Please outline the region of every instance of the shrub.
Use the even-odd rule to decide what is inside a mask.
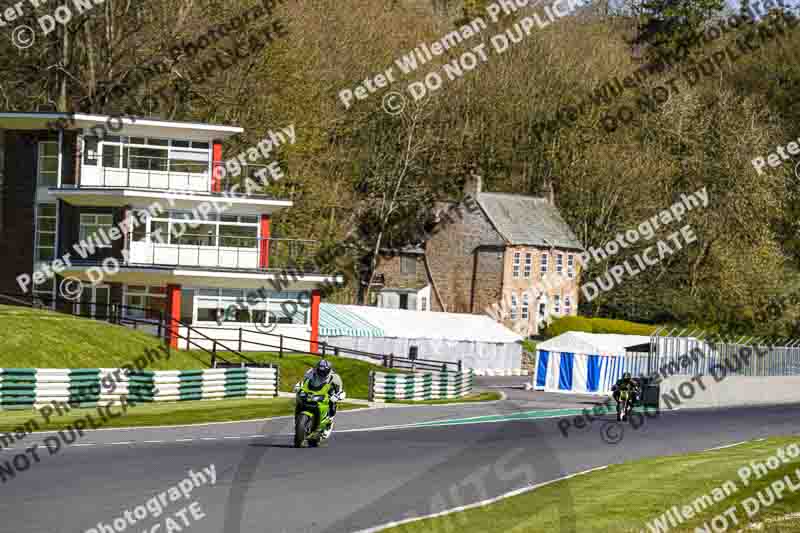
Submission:
[[[556,319],[545,329],[544,334],[548,339],[570,331],[581,331],[591,333],[606,333],[636,335],[650,335],[659,326],[637,323],[623,320],[599,318],[592,318],[576,316],[569,316]]]

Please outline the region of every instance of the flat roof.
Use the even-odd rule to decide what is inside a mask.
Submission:
[[[115,121],[112,125],[116,127],[119,119],[126,129],[133,128],[170,130],[176,132],[201,132],[207,136],[225,138],[244,132],[242,127],[183,121],[166,120],[162,119],[124,115],[106,115],[83,113],[46,112],[0,112],[0,129],[23,130],[31,130],[48,129],[48,123],[62,119],[68,122],[64,129],[80,129],[100,125],[110,124],[110,120]],[[110,135],[116,133],[112,131]]]

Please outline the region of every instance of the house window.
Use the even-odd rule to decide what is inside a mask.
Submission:
[[[513,278],[519,278],[520,276],[520,256],[521,256],[520,252],[515,252],[513,258],[513,275],[512,273]]]
[[[123,306],[123,312],[126,317],[150,320],[160,320],[167,315],[167,303],[166,290],[164,287],[148,286],[138,286],[128,285],[124,287]]]
[[[546,273],[548,270],[548,254],[546,253],[542,253],[540,267],[541,265],[541,273]]]
[[[557,274],[562,275],[563,273],[563,254],[557,254],[556,257],[556,270]]]
[[[571,300],[569,296],[565,296],[564,301],[564,310],[566,315],[570,315],[571,313]]]
[[[37,185],[55,187],[58,183],[58,141],[41,141],[38,147],[38,164]]]
[[[560,295],[555,295],[554,298],[554,313],[556,314],[560,314]]]
[[[546,311],[546,303],[543,302],[539,304],[539,308],[538,315],[539,313],[539,318],[542,319],[545,317]]]
[[[516,294],[512,293],[511,296],[511,300],[510,319],[512,320],[516,320],[517,318],[517,307],[518,303]]]
[[[415,256],[410,256],[404,255],[400,257],[400,269],[402,274],[412,275],[416,275],[417,260]]]
[[[108,248],[111,246],[104,243],[99,234],[99,230],[102,228],[107,236],[113,225],[113,215],[109,214],[91,214],[81,213],[80,220],[79,238],[83,241],[88,241],[90,236],[95,243],[95,248]]]
[[[524,278],[530,278],[531,276],[532,264],[532,254],[530,253],[526,253],[525,256],[524,274]]]
[[[39,204],[36,209],[35,256],[35,262],[53,261],[55,257],[56,221],[56,206],[52,204]]]
[[[529,297],[528,292],[524,293],[522,298],[521,317],[522,319],[527,320],[529,317]]]
[[[429,310],[428,309],[428,302],[427,297],[423,296],[421,298],[420,310],[425,311]]]
[[[567,271],[569,279],[574,277],[574,255],[570,254],[568,254],[567,259]]]

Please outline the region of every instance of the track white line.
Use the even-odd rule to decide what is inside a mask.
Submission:
[[[496,497],[471,504],[450,509],[436,513],[387,523],[370,528],[358,531],[355,533],[375,533],[385,529],[423,520],[439,517],[479,507],[483,507],[504,499],[522,494],[551,484],[578,476],[605,469],[610,465],[605,465],[537,484],[523,487]]]
[[[719,450],[730,448],[744,444],[745,444],[753,441],[740,441],[742,442],[738,442],[731,444],[719,446],[702,450],[703,452]]]

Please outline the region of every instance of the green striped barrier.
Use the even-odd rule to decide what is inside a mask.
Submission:
[[[278,396],[279,373],[277,367],[257,368],[242,367],[204,370],[160,371],[149,371],[145,370],[128,372],[120,369],[0,369],[0,409],[28,409],[58,402],[74,407],[93,407],[119,401],[124,394],[133,403],[164,401],[204,400],[231,398],[265,398]]]
[[[458,373],[435,372],[408,374],[391,374],[376,372],[370,372],[369,393],[370,400],[379,402],[389,400],[429,400],[462,398],[472,393],[474,382],[474,373],[471,371]]]

